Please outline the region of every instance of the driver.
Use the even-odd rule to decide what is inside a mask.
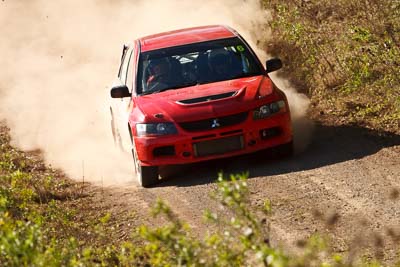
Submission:
[[[208,63],[209,65],[210,73],[211,77],[217,80],[223,79],[230,75],[230,60],[231,60],[227,51],[223,50],[224,51],[212,51],[209,55]]]
[[[169,82],[170,68],[171,68],[169,62],[167,58],[163,58],[159,59],[154,59],[150,61],[149,66],[149,72],[150,74],[146,82],[147,86],[147,91],[155,91],[162,90],[169,87],[168,80]]]

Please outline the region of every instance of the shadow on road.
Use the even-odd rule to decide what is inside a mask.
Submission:
[[[317,125],[313,135],[313,140],[306,150],[288,159],[283,159],[277,160],[273,155],[267,151],[262,151],[252,154],[231,158],[186,165],[171,166],[161,169],[161,176],[166,176],[161,183],[157,187],[170,186],[184,187],[212,183],[217,179],[218,172],[222,171],[227,174],[249,172],[249,178],[282,174],[313,169],[346,161],[363,158],[363,157],[374,154],[386,147],[400,145],[400,135],[386,133],[382,134],[368,129],[349,126],[343,126],[339,127],[329,126]]]

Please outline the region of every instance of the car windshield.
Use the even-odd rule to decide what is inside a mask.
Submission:
[[[243,43],[240,39],[236,38],[223,39],[181,46],[165,48],[157,50],[145,52],[140,55],[139,62],[137,85],[137,93],[140,95],[148,94],[200,84],[210,83],[257,75],[261,75],[263,72],[261,65],[247,45]]]

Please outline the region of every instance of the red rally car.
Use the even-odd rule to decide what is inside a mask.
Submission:
[[[191,28],[157,34],[141,38],[128,45],[124,45],[117,81],[111,88],[111,125],[115,143],[123,149],[132,151],[135,169],[139,184],[144,187],[157,183],[159,176],[158,167],[164,165],[183,164],[234,156],[274,147],[285,153],[292,153],[292,132],[290,114],[287,99],[283,92],[275,86],[267,74],[282,67],[280,59],[271,59],[266,62],[266,69],[248,44],[236,31],[228,27],[217,25]]]

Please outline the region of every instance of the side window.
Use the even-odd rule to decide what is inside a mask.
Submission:
[[[126,84],[127,78],[128,65],[132,54],[132,49],[129,49],[124,56],[124,57],[120,73],[120,77],[119,75],[122,84]]]
[[[125,83],[128,88],[131,93],[133,89],[134,77],[135,73],[134,68],[135,62],[134,57],[134,53],[131,51],[130,59],[128,63],[128,68],[127,72],[126,83]]]

